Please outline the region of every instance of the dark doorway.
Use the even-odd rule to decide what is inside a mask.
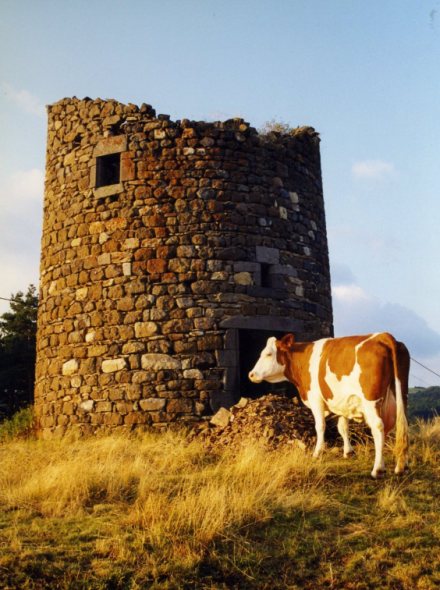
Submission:
[[[269,393],[283,393],[292,398],[295,394],[295,388],[290,382],[270,383],[264,381],[259,384],[252,383],[248,378],[248,374],[257,362],[261,352],[264,348],[269,337],[273,336],[280,338],[285,335],[285,332],[276,331],[245,329],[238,329],[239,343],[239,372],[240,386],[239,390],[242,396],[255,399]]]

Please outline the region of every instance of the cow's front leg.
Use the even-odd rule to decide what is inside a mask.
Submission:
[[[339,416],[337,425],[338,431],[341,436],[343,440],[343,455],[345,459],[354,452],[354,451],[350,443],[349,436],[349,426],[348,419],[343,416]]]
[[[316,443],[315,448],[313,453],[313,457],[318,457],[322,452],[324,448],[324,437],[326,422],[325,424],[325,419],[324,406],[321,400],[317,399],[318,400],[310,400],[310,407],[314,417],[316,434]]]

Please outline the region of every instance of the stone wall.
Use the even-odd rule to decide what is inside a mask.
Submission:
[[[299,339],[311,339],[332,334],[331,296],[318,137],[312,128],[300,128],[288,135],[272,134],[261,136],[242,119],[211,123],[184,120],[172,122],[167,115],[157,115],[149,105],[125,105],[112,100],[65,99],[49,107],[47,155],[37,347],[35,408],[42,432],[61,432],[74,427],[86,432],[108,427],[161,426],[175,420],[191,421],[220,407],[232,405],[240,396],[245,381],[240,377],[241,334],[250,329],[268,336],[271,332],[295,331]]]

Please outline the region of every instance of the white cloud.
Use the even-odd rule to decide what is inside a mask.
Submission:
[[[402,249],[402,242],[394,237],[384,232],[381,234],[376,231],[371,231],[362,227],[356,226],[351,227],[346,225],[330,225],[327,232],[330,244],[337,244],[340,248],[355,247],[360,248],[364,251],[372,252],[391,261]],[[342,269],[343,265],[338,265],[338,270]],[[332,265],[332,273],[334,269]]]
[[[24,291],[31,282],[35,283],[38,279],[38,273],[41,233],[43,193],[43,172],[39,169],[35,168],[25,171],[17,171],[13,173],[0,184],[0,206],[1,210],[0,221],[0,297],[7,297],[20,290]],[[7,302],[2,302],[0,310],[5,311],[8,307]]]
[[[20,199],[36,199],[41,200],[44,190],[44,174],[42,170],[37,168],[24,171],[18,171],[12,174],[7,184],[11,195]]]
[[[2,210],[2,216],[0,220],[0,226],[5,231],[10,226],[12,219],[7,217],[15,218],[17,222],[19,218],[37,212],[37,209],[42,212],[42,208],[44,189],[44,172],[40,169],[34,168],[29,170],[21,170],[14,172],[0,183],[0,202]]]
[[[394,174],[395,172],[395,168],[393,164],[382,160],[365,160],[363,161],[355,162],[352,166],[352,174],[356,179],[381,180]]]
[[[348,265],[343,264],[335,262],[332,262],[331,267],[331,279],[333,287],[340,285],[349,285],[355,283],[356,279],[354,275]]]
[[[404,341],[416,356],[428,356],[440,353],[440,334],[433,330],[424,319],[411,309],[394,302],[384,302],[377,298],[370,295],[357,285],[347,285],[333,287],[333,300],[335,331],[339,336],[350,334],[357,334],[386,331],[390,332],[399,339]]]
[[[369,301],[369,298],[362,288],[357,285],[353,284],[349,284],[345,285],[338,285],[333,287],[332,292],[334,298],[341,302],[348,303],[355,303],[363,301]]]
[[[358,285],[348,267],[342,266],[342,273],[336,270],[336,284],[332,287],[335,335],[340,336],[355,334],[365,334],[386,331],[391,333],[406,344],[410,351],[411,356],[440,374],[440,334],[431,328],[425,319],[412,310],[394,302],[384,302],[368,293]],[[424,380],[427,385],[438,385],[440,381],[436,376],[413,363],[411,370],[411,384],[416,385],[421,385],[420,380]],[[338,282],[338,277],[344,277],[348,278],[347,283]]]
[[[5,94],[8,99],[22,110],[30,114],[42,117],[45,115],[45,110],[44,106],[37,97],[25,89],[19,90],[15,88],[9,83],[2,83],[1,87],[2,89],[2,93]]]
[[[29,254],[20,254],[16,252],[0,252],[0,258],[1,280],[0,297],[8,298],[19,291],[25,292],[31,283],[38,287],[39,251],[35,250],[29,257]],[[0,300],[0,315],[9,310],[9,302]]]

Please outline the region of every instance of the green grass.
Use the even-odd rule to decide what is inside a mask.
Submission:
[[[22,437],[30,438],[34,432],[34,427],[35,429],[33,411],[32,407],[26,407],[15,413],[10,419],[6,419],[0,422],[0,443]]]
[[[217,454],[207,453],[198,443],[188,443],[182,434],[172,434],[63,441],[11,440],[0,445],[0,587],[15,589],[231,589],[319,589],[323,588],[429,590],[440,587],[440,503],[440,418],[430,423],[418,423],[412,427],[411,468],[403,477],[392,476],[393,460],[387,448],[388,476],[376,482],[369,477],[374,453],[370,445],[358,445],[355,458],[343,460],[337,450],[330,450],[317,462],[300,450],[269,452],[256,446],[238,452],[234,449]]]

